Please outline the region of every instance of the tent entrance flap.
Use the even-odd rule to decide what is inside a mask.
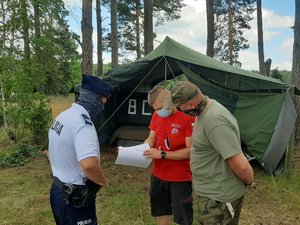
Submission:
[[[123,126],[122,126],[116,129],[111,138],[109,142],[109,145],[113,144],[116,140],[120,139],[125,140],[132,140],[142,142],[148,137],[150,131],[147,126],[132,126],[127,125]]]
[[[278,120],[279,114],[285,99],[285,93],[279,94],[253,94],[247,93],[249,94],[240,95],[239,98],[234,115],[238,122],[240,128],[241,134],[241,139],[243,143],[247,145],[247,151],[249,155],[253,155],[258,161],[262,158],[268,146],[270,140],[273,134],[276,124]]]
[[[276,168],[281,159],[285,152],[289,142],[291,136],[293,132],[297,116],[297,114],[291,98],[289,92],[286,92],[285,96],[285,100],[281,108],[280,114],[276,125],[274,128],[274,132],[271,139],[269,144],[261,160],[260,159],[261,164],[266,171],[272,173]]]

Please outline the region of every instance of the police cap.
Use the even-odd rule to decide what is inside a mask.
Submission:
[[[92,91],[103,96],[108,97],[113,93],[113,87],[109,84],[103,80],[95,76],[87,75],[83,74],[82,77],[82,88],[85,89]]]

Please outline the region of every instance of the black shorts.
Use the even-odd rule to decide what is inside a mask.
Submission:
[[[152,216],[156,217],[160,216],[169,215],[173,215],[175,222],[181,225],[191,225],[193,220],[193,210],[192,183],[191,181],[181,182],[174,182],[164,181],[152,175],[151,178],[150,188],[149,195],[150,193],[151,210]]]

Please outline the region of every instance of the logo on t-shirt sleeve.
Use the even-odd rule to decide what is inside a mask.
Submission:
[[[85,124],[92,125],[93,125],[92,121],[90,119],[87,115],[83,114],[81,114],[85,121]]]
[[[63,125],[60,121],[54,120],[51,126],[51,129],[55,131],[59,136],[63,128]]]

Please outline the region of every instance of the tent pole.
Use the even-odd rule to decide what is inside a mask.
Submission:
[[[289,149],[289,145],[287,145],[286,148],[284,156],[285,158],[284,167],[283,171],[286,172],[288,167],[288,161]]]
[[[166,81],[167,79],[167,61],[165,57],[164,56],[165,62],[165,76],[164,80]]]
[[[165,61],[165,82],[167,79],[167,72],[169,68],[170,72],[173,76],[173,78],[175,78],[176,80],[176,78],[172,70],[172,69],[168,63],[167,59],[164,57],[163,57]]]

